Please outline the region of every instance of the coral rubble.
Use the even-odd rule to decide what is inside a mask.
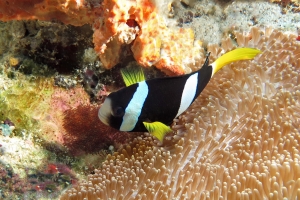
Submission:
[[[300,94],[299,82],[300,62],[300,45],[295,39],[296,35],[287,35],[277,30],[253,28],[249,34],[244,35],[239,33],[235,33],[238,46],[252,46],[262,50],[262,54],[251,61],[240,61],[223,68],[210,82],[200,96],[186,112],[176,120],[173,126],[174,135],[167,136],[163,144],[159,144],[149,136],[139,137],[129,145],[119,152],[111,156],[104,162],[102,167],[77,186],[72,188],[62,195],[61,199],[139,199],[248,199],[258,198],[281,199],[294,199],[299,198],[300,168],[299,146]],[[230,38],[225,38],[222,43],[222,47],[215,45],[210,45],[211,56],[213,60],[223,53],[234,48]]]

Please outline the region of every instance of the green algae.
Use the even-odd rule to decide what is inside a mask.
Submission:
[[[16,127],[15,133],[20,134],[22,130],[30,130],[35,131],[39,125],[39,121],[45,112],[49,111],[50,102],[50,98],[53,91],[51,84],[53,84],[51,80],[46,78],[40,78],[28,77],[16,72],[16,77],[12,79],[7,78],[9,77],[2,76],[3,80],[1,81],[5,82],[5,88],[0,91],[0,120],[10,119],[14,123]]]

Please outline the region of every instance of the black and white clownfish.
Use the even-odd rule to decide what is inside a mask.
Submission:
[[[251,48],[239,48],[224,54],[211,64],[209,64],[209,54],[206,58],[205,62],[200,70],[194,72],[189,74],[172,77],[160,78],[156,78],[149,80],[145,80],[142,69],[131,70],[124,68],[121,72],[126,87],[114,92],[110,93],[99,110],[98,115],[101,121],[105,124],[121,131],[134,132],[144,132],[148,131],[158,139],[162,141],[166,133],[172,131],[169,126],[173,121],[177,117],[187,109],[200,94],[214,74],[225,65],[235,61],[252,59],[262,51]]]

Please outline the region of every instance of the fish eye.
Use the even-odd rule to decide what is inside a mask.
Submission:
[[[121,107],[117,107],[113,109],[113,114],[112,112],[113,116],[118,117],[120,117],[124,115],[124,109]]]

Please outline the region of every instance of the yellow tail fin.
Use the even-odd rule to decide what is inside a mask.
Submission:
[[[236,49],[226,53],[220,57],[213,63],[211,64],[213,68],[213,71],[212,76],[224,66],[232,62],[238,61],[241,60],[249,60],[254,58],[257,54],[261,53],[261,51],[257,49],[251,48],[240,48]]]

